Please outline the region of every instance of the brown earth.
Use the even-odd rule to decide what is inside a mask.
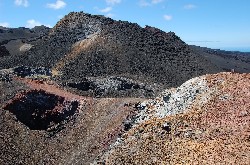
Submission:
[[[106,164],[246,164],[250,164],[250,96],[250,74],[242,74],[220,73],[222,74],[208,75],[206,76],[209,86],[215,88],[219,91],[214,93],[213,98],[202,107],[194,107],[186,113],[166,117],[162,119],[156,118],[147,121],[132,129],[121,137],[125,139],[124,142],[114,147],[102,157],[102,162]]]
[[[26,87],[18,90],[11,91],[16,94],[11,100],[5,101],[0,111],[0,144],[1,148],[0,155],[0,164],[83,164],[87,164],[93,161],[95,157],[110,145],[123,131],[123,122],[134,113],[133,104],[144,99],[128,98],[102,98],[100,99],[80,96],[66,91],[51,81],[39,81],[22,78],[14,78],[11,85],[22,84]],[[78,102],[77,110],[72,116],[68,117],[64,120],[60,120],[59,124],[54,120],[49,122],[56,122],[55,126],[46,125],[46,127],[30,127],[25,120],[20,120],[20,113],[23,118],[28,117],[27,110],[34,106],[40,110],[39,104],[41,101],[41,92],[43,97],[49,97],[44,101],[45,107],[50,103],[50,98],[53,99],[59,98],[59,102],[55,101],[54,110],[47,109],[42,116],[55,118],[59,115],[58,110],[63,112],[67,107],[63,102],[73,100]],[[1,95],[5,97],[9,91],[2,87]],[[34,95],[30,102],[28,94]],[[23,110],[23,114],[19,112],[19,117],[15,112],[19,111]],[[39,121],[44,122],[44,118],[40,116]],[[39,114],[34,110],[33,116]],[[131,103],[131,106],[125,106],[126,103]],[[1,84],[4,88],[7,84]],[[9,108],[15,108],[19,107],[19,110]],[[40,98],[40,99],[34,100],[35,98]]]
[[[131,128],[128,132],[125,132],[125,121],[135,115],[134,105],[146,99],[130,98],[96,98],[80,96],[70,92],[50,80],[45,81],[16,77],[9,83],[1,81],[1,89],[2,107],[0,110],[0,142],[1,146],[0,157],[0,164],[90,164],[94,161],[97,164],[197,164],[249,164],[250,146],[250,99],[250,74],[225,73],[206,75],[207,86],[210,90],[214,90],[209,101],[200,107],[195,104],[185,113],[159,118],[155,117]],[[56,115],[64,114],[65,108],[70,106],[71,101],[77,101],[77,110],[72,114],[60,119],[60,121],[52,121],[45,127],[31,127],[17,116],[15,112],[24,109],[11,109],[8,107],[20,107],[29,105],[33,106],[42,102],[40,100],[32,102],[26,102],[30,93],[34,95],[33,99],[43,94],[42,96],[54,99],[54,104],[52,111],[48,108],[42,116],[46,117]],[[116,141],[118,137],[122,138],[123,142],[117,143]]]

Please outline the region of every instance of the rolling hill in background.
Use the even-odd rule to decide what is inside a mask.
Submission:
[[[186,44],[173,32],[165,32],[159,29],[148,26],[142,28],[138,24],[125,21],[117,21],[98,15],[92,15],[81,12],[71,12],[63,18],[52,28],[39,26],[32,29],[24,28],[8,28],[0,27],[0,93],[0,164],[133,164],[159,164],[163,162],[166,164],[185,163],[211,164],[214,159],[219,163],[248,164],[249,146],[249,106],[250,86],[249,82],[250,62],[250,53],[246,53],[211,49]]]

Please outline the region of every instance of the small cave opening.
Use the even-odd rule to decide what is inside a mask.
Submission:
[[[76,112],[78,108],[78,101],[68,101],[63,97],[48,93],[42,90],[33,90],[31,91],[25,92],[18,95],[9,103],[3,109],[8,110],[15,115],[17,119],[28,127],[32,130],[47,130],[62,124],[71,119]]]

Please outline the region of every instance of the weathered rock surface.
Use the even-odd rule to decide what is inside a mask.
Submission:
[[[243,74],[221,73],[219,74],[202,76],[186,82],[180,87],[175,90],[164,92],[158,98],[144,102],[138,107],[144,107],[138,115],[130,129],[118,139],[110,149],[96,160],[95,164],[101,163],[106,164],[205,164],[249,164],[250,145],[249,136],[250,110],[249,112],[250,102],[249,98],[250,94],[250,74]],[[140,116],[148,117],[140,120]],[[196,90],[199,89],[199,92],[191,92]],[[184,97],[178,99],[179,95]],[[182,100],[186,96],[190,97]]]
[[[89,164],[115,140],[125,130],[123,122],[128,118],[134,114],[133,105],[139,101],[143,101],[143,99],[133,98],[101,98],[83,97],[67,91],[56,84],[53,80],[47,79],[33,79],[29,76],[18,77],[16,74],[12,74],[14,70],[4,70],[5,75],[11,75],[9,81],[0,81],[0,94],[0,144],[1,148],[0,155],[0,164]]]
[[[24,43],[26,44],[24,44],[18,49],[22,52],[29,51],[32,47],[34,45],[28,44]]]
[[[155,96],[158,91],[159,86],[155,85],[149,85],[132,80],[125,77],[120,77],[110,76],[105,78],[99,77],[89,77],[80,82],[66,82],[65,86],[76,90],[73,91],[77,92],[82,95],[87,95],[95,97],[111,97],[109,96],[118,97],[126,97],[131,96],[145,98],[151,98]]]

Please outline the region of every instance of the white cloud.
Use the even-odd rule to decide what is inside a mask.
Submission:
[[[66,3],[62,0],[58,0],[54,3],[48,3],[47,6],[49,8],[55,9],[55,10],[64,8],[66,5]]]
[[[153,4],[157,4],[163,2],[163,0],[152,0],[151,4],[152,3]]]
[[[44,26],[51,28],[53,27],[49,24],[45,24]]]
[[[0,22],[0,26],[6,27],[10,27],[10,24],[7,22]]]
[[[120,0],[106,0],[106,3],[110,5],[113,5],[118,4],[122,1]]]
[[[15,0],[15,5],[20,6],[28,7],[29,5],[29,4],[28,0]]]
[[[106,14],[105,16],[110,18],[114,17],[114,14],[110,13]]]
[[[42,24],[38,21],[36,21],[33,19],[29,20],[28,19],[26,26],[28,28],[32,28],[36,26],[40,26]]]
[[[187,4],[189,5],[185,5],[184,8],[184,9],[188,9],[188,10],[196,8],[197,6],[193,4]]]
[[[107,13],[111,11],[112,9],[112,7],[107,7],[105,8],[100,10],[100,12],[105,13]]]
[[[36,26],[41,26],[42,24],[40,22],[33,19],[29,20],[28,19],[27,23],[25,27],[30,28],[34,28]],[[43,26],[46,26],[51,28],[52,26],[48,24],[47,24]]]
[[[146,7],[146,6],[150,6],[158,4],[164,1],[165,0],[149,0],[151,1],[145,0],[140,0],[139,2],[139,6]]]
[[[165,15],[163,16],[165,20],[169,21],[172,20],[173,17],[170,15]]]

